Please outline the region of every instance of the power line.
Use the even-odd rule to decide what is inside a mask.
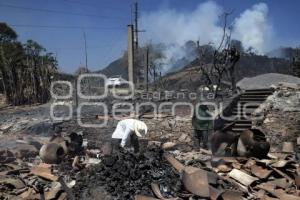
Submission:
[[[112,17],[103,15],[87,14],[81,13],[69,12],[54,10],[38,8],[25,7],[21,6],[12,5],[6,4],[2,4],[1,2],[0,6],[5,7],[13,8],[18,9],[28,10],[40,12],[44,12],[53,13],[69,15],[81,16],[88,17],[95,17],[108,19],[112,19],[119,20],[124,19],[126,18]]]
[[[87,3],[83,3],[79,1],[69,0],[64,0],[64,2],[75,4],[86,6],[93,7],[98,6],[95,4]]]
[[[78,47],[47,47],[48,49],[61,50],[84,50],[84,47],[80,47],[76,46]],[[111,44],[106,44],[108,45],[96,46],[87,46],[87,49],[100,49],[110,47],[114,45]]]
[[[80,1],[68,0],[64,0],[65,3],[71,4],[75,4],[89,7],[93,8],[98,7],[100,6],[92,3],[84,3]],[[124,11],[124,9],[118,8],[114,8],[105,6],[104,9],[107,10],[113,10]]]
[[[125,28],[121,27],[95,27],[91,26],[89,27],[73,26],[69,26],[53,25],[38,25],[22,24],[10,24],[10,26],[15,27],[33,28],[37,28],[48,29],[48,28],[52,29],[91,29],[108,30],[125,30]]]

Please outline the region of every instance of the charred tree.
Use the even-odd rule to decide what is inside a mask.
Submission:
[[[215,99],[219,94],[218,92],[221,86],[223,80],[225,79],[226,75],[229,77],[232,91],[236,91],[235,67],[240,58],[240,51],[236,48],[234,44],[231,43],[231,31],[230,26],[228,29],[228,16],[232,13],[224,13],[224,19],[223,32],[222,37],[219,44],[214,51],[212,57],[212,64],[210,65],[205,62],[206,57],[211,57],[205,54],[209,53],[204,48],[200,48],[198,41],[198,55],[200,70],[201,75],[205,81],[205,85],[212,91],[215,93]]]
[[[24,45],[17,41],[17,35],[14,30],[4,23],[0,23],[0,69],[3,92],[6,97],[7,104],[16,105],[42,103],[47,102],[50,98],[50,92],[49,90],[53,73],[57,70],[57,62],[53,55],[46,52],[46,50],[36,42],[30,40]]]

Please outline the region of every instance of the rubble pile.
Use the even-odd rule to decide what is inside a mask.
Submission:
[[[64,122],[61,126],[61,130],[54,130],[52,122],[44,118],[27,121],[27,117],[11,118],[0,125],[1,142],[0,147],[0,199],[121,199],[153,200],[158,199],[194,200],[199,199],[265,199],[300,200],[300,168],[299,164],[300,154],[300,106],[299,102],[300,92],[300,85],[288,83],[276,86],[276,91],[255,111],[254,116],[263,114],[263,118],[252,121],[252,128],[243,132],[236,147],[226,146],[229,151],[237,147],[237,157],[227,157],[212,153],[210,150],[198,149],[193,149],[193,132],[190,120],[176,120],[173,116],[165,115],[157,120],[146,114],[141,118],[149,126],[149,135],[140,141],[143,151],[139,154],[134,154],[130,151],[125,149],[112,155],[106,155],[103,144],[111,138],[111,133],[117,121],[110,121],[110,126],[100,129],[84,129],[85,134],[78,134],[83,130],[73,121]],[[256,128],[263,133],[263,137],[254,137],[251,132],[255,133]],[[240,151],[241,141],[246,151]],[[265,144],[261,149],[255,144]],[[245,137],[244,133],[249,133],[250,137]],[[68,134],[55,135],[67,132]]]
[[[217,188],[218,192],[217,193],[224,198],[222,194],[229,190],[235,190],[242,195],[237,199],[242,199],[242,197],[246,197],[249,199],[277,199],[288,200],[292,199],[295,200],[300,199],[299,181],[300,171],[299,163],[295,161],[293,154],[276,153],[269,154],[267,159],[258,159],[253,157],[249,158],[245,157],[219,157],[199,156],[199,153],[195,153],[194,158],[191,153],[181,153],[174,151],[171,153],[178,158],[181,163],[184,163],[189,166],[200,168],[208,173],[214,173],[214,175],[219,180],[225,181],[226,184],[222,183],[220,188],[220,181],[218,181]],[[178,164],[175,164],[174,167],[178,168]],[[210,198],[211,197],[215,194],[210,193]]]
[[[276,87],[274,94],[267,99],[254,114],[264,117],[254,121],[254,126],[261,127],[267,136],[268,140],[271,144],[271,152],[281,152],[283,149],[283,142],[291,142],[293,147],[292,152],[298,152],[296,148],[297,139],[300,135],[300,85],[298,84],[282,83]]]
[[[288,155],[276,154],[278,155],[269,155],[274,159],[262,159],[260,160],[256,158],[216,158],[212,159],[213,170],[221,176],[228,178],[232,182],[238,185],[240,189],[248,194],[253,198],[258,199],[266,199],[275,198],[287,200],[290,199],[300,199],[299,182],[299,178],[300,172],[299,163],[295,162],[292,156]]]
[[[92,190],[95,190],[95,187],[100,187],[115,199],[134,199],[135,195],[141,195],[154,196],[151,185],[156,184],[158,185],[163,196],[167,198],[176,196],[177,192],[181,191],[181,183],[179,174],[162,158],[162,152],[157,149],[151,149],[142,154],[136,155],[131,153],[122,151],[115,155],[105,156],[100,164],[84,170],[77,175],[77,177],[75,189],[78,199],[85,199],[90,197]]]
[[[72,132],[67,137],[56,136],[51,138],[49,142],[47,142],[43,145],[37,141],[19,140],[16,142],[22,147],[16,147],[16,149],[11,151],[7,149],[0,151],[0,199],[57,199],[61,200],[66,199],[72,199],[73,195],[71,189],[76,183],[72,177],[76,172],[72,164],[77,158],[71,155],[82,153],[82,137],[76,133]],[[54,151],[53,146],[48,146],[49,144],[53,145],[57,145],[61,144],[60,148],[62,152],[61,155],[64,162],[58,162],[57,158],[59,155]],[[40,156],[38,156],[38,149],[40,149]],[[48,162],[50,161],[54,160],[56,162]],[[43,147],[49,147],[48,149]]]
[[[175,117],[169,116],[164,116],[157,119],[147,119],[145,115],[142,120],[148,125],[149,129],[149,133],[148,137],[152,140],[158,141],[161,142],[173,142],[179,144],[192,145],[193,130],[190,118],[187,118],[187,120],[177,120],[173,118]]]
[[[31,164],[23,162],[19,160],[10,159],[9,161],[8,159],[3,163],[1,164],[0,173],[0,195],[1,199],[61,199],[59,200],[67,199],[67,195],[65,187],[73,188],[74,182],[65,183],[63,179],[55,174],[54,166],[42,163],[38,164]]]

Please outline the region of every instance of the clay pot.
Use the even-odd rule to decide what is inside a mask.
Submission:
[[[44,162],[48,164],[56,164],[60,163],[62,159],[65,154],[65,152],[63,148],[60,144],[54,143],[49,143],[42,146],[39,153],[40,157],[43,161]]]

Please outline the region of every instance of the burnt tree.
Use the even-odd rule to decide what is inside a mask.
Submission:
[[[50,98],[50,92],[49,90],[51,82],[51,78],[57,69],[57,61],[51,53],[47,53],[43,47],[36,42],[29,40],[23,45],[17,41],[17,33],[5,23],[0,23],[0,69],[3,92],[6,98],[7,103],[14,105],[41,103],[47,102]]]
[[[236,64],[240,58],[240,52],[236,46],[236,42],[231,41],[231,29],[228,25],[228,16],[232,13],[224,13],[224,19],[223,32],[222,37],[219,44],[215,49],[212,56],[205,55],[208,53],[205,48],[200,48],[198,41],[198,51],[200,71],[202,76],[205,81],[205,84],[210,90],[215,92],[215,97],[218,97],[218,92],[221,86],[222,80],[224,80],[227,74],[230,80],[231,89],[233,92],[236,90],[235,69]],[[206,59],[206,57],[212,57],[212,64],[208,64],[202,61]]]

